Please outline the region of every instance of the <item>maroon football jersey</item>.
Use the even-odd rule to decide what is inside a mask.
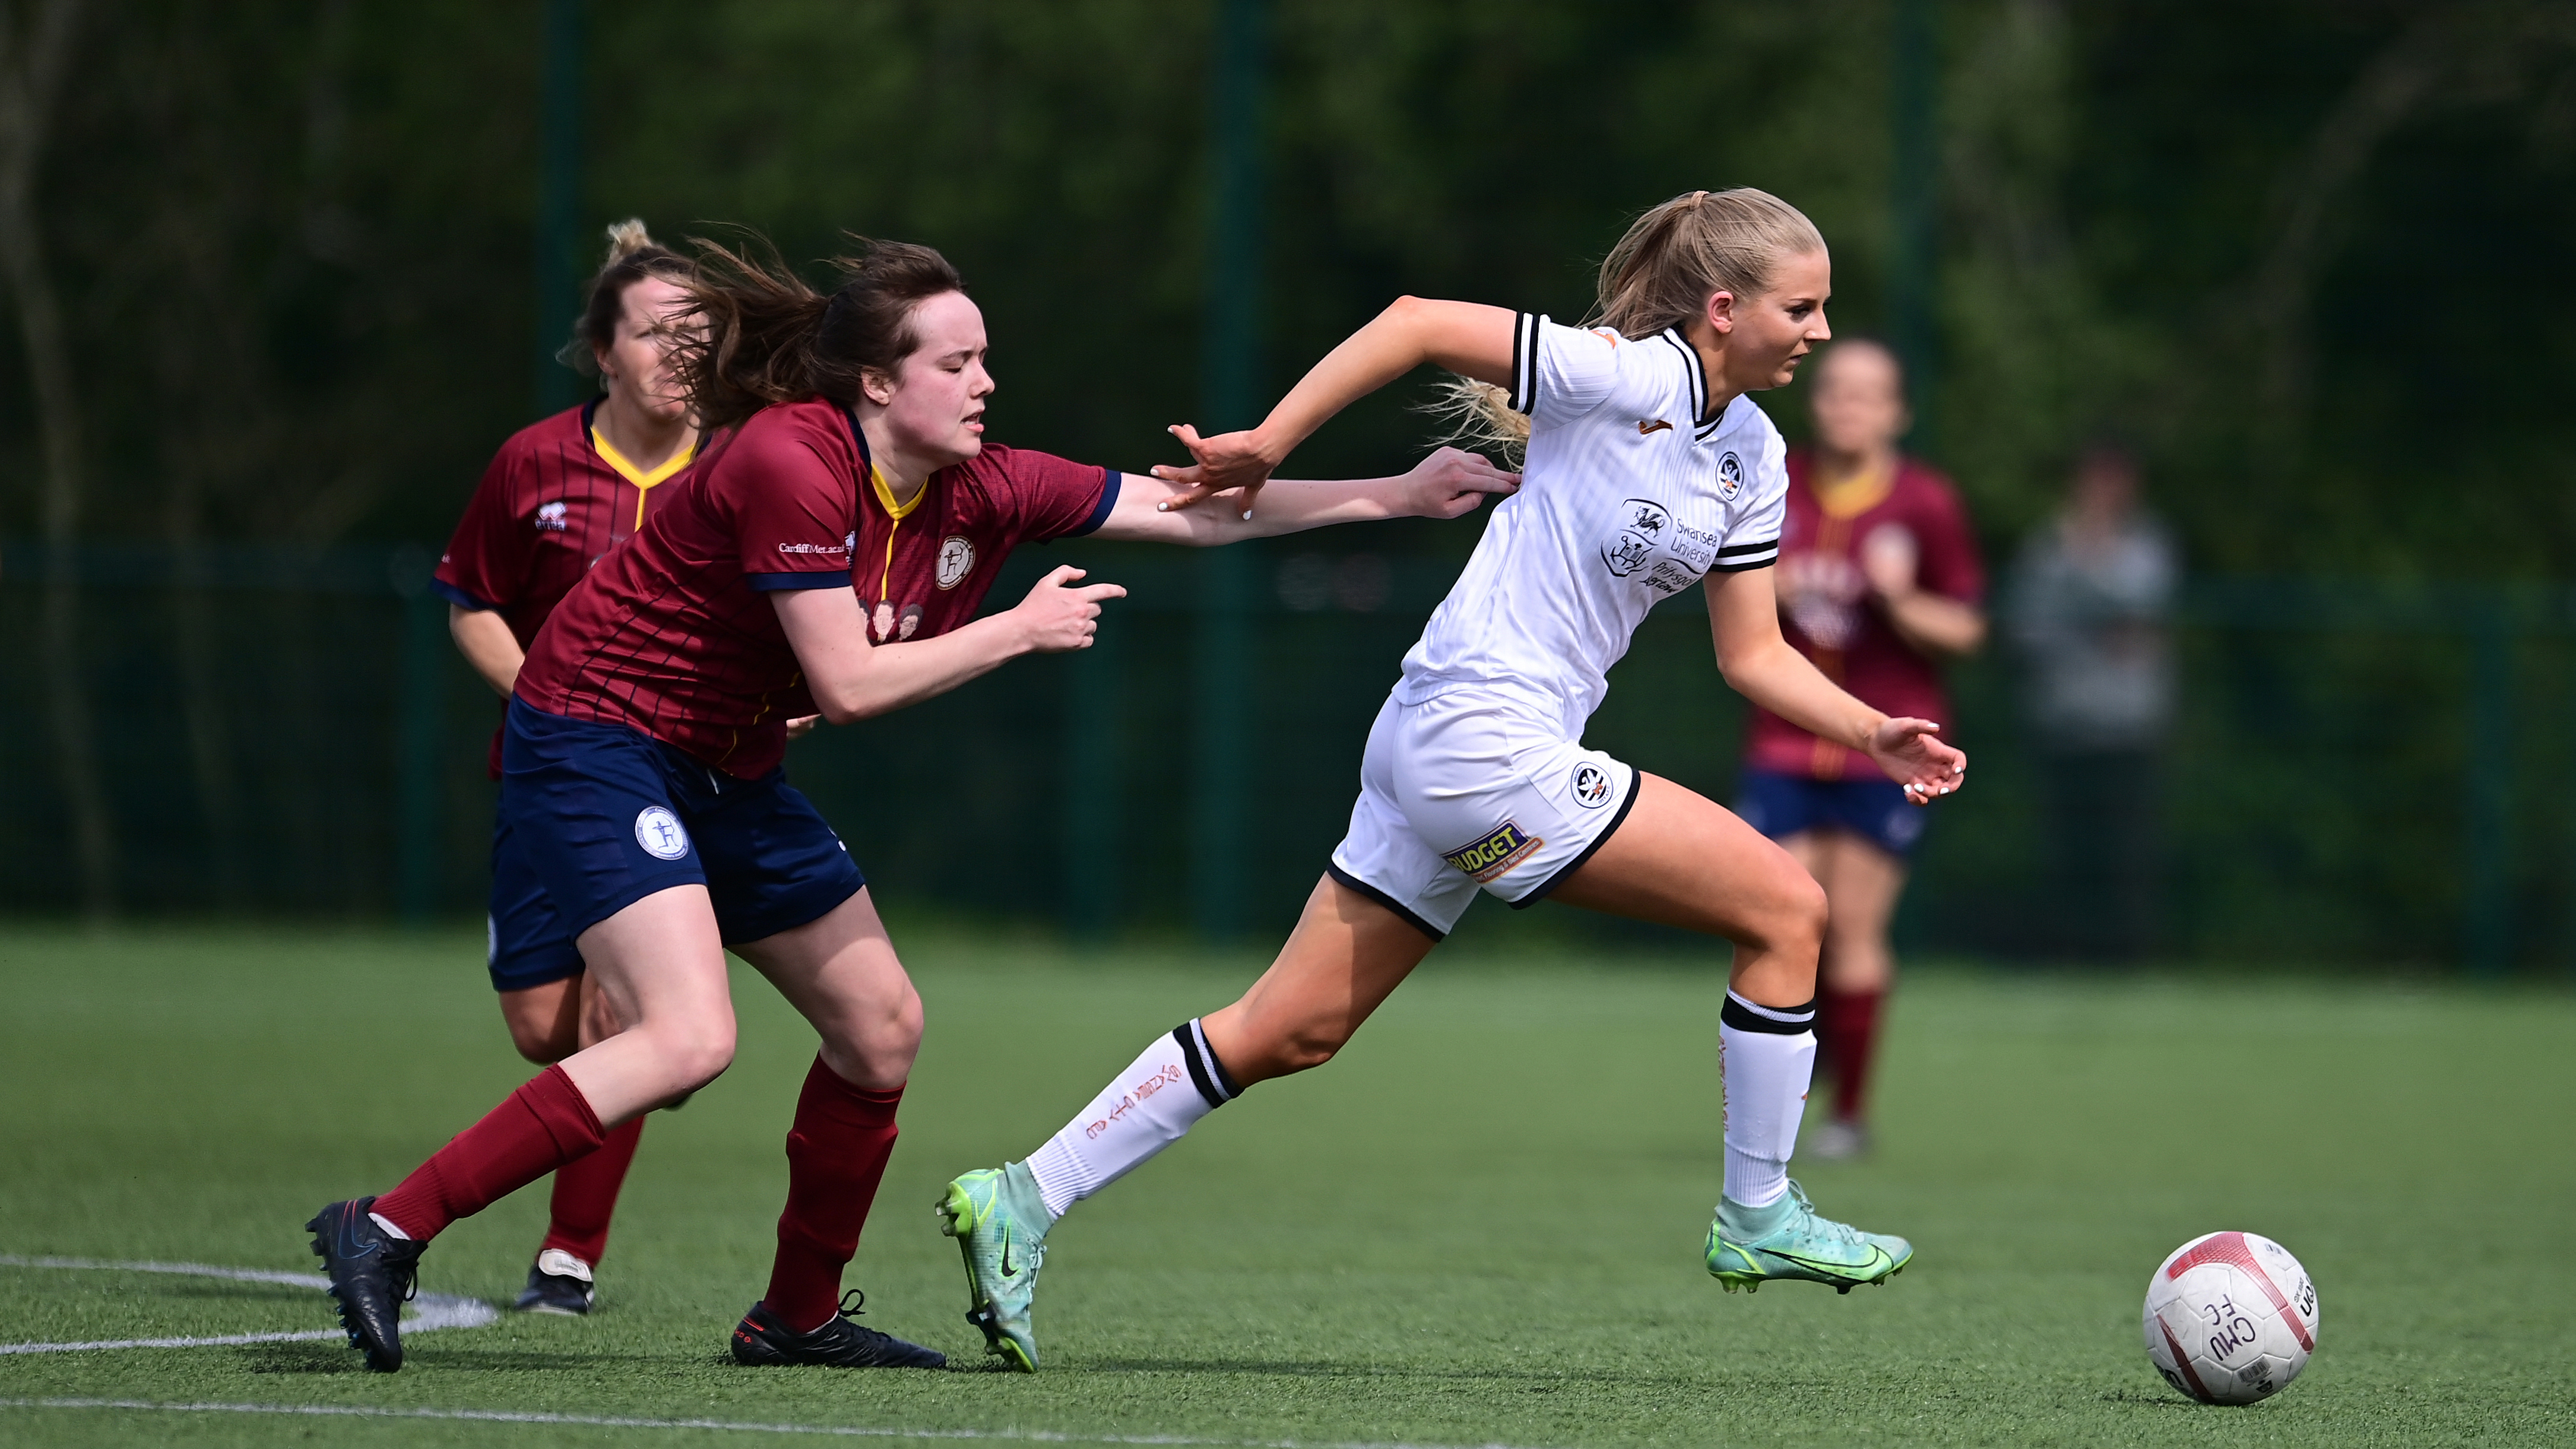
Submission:
[[[1116,496],[1109,471],[1030,452],[988,446],[976,460],[939,472],[896,518],[873,473],[855,417],[835,404],[813,400],[772,406],[709,447],[686,487],[654,510],[632,543],[609,554],[566,599],[533,646],[516,692],[536,709],[633,728],[739,777],[756,779],[783,758],[786,719],[815,712],[800,669],[765,591],[855,585],[878,642],[940,633],[971,618],[1005,554],[1022,541],[1077,535],[1097,527]]]
[[[597,559],[638,530],[656,490],[685,472],[694,450],[685,450],[652,472],[624,468],[604,452],[591,430],[598,399],[525,427],[507,441],[490,463],[435,571],[431,588],[465,609],[499,611],[524,651],[549,613]]]
[[[1981,603],[1986,581],[1975,539],[1956,491],[1944,476],[1916,459],[1902,458],[1885,494],[1853,514],[1828,514],[1813,488],[1813,457],[1802,450],[1788,456],[1789,488],[1775,581],[1787,640],[1855,698],[1890,715],[1920,717],[1948,725],[1946,699],[1937,667],[1900,637],[1869,589],[1860,563],[1867,543],[1883,529],[1896,529],[1909,537],[1916,551],[1918,587],[1971,605]],[[1746,762],[1756,768],[1821,779],[1882,777],[1867,755],[1810,734],[1758,707],[1748,724]]]
[[[546,618],[596,560],[637,531],[653,497],[665,497],[693,460],[694,444],[651,471],[636,469],[597,439],[591,428],[599,399],[542,420],[511,436],[491,461],[433,575],[431,590],[468,610],[499,612],[524,652]],[[489,759],[492,776],[499,779],[499,736],[496,730]]]

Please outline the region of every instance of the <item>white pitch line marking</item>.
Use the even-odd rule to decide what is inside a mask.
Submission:
[[[0,1267],[160,1273],[321,1289],[328,1288],[328,1278],[322,1274],[154,1261],[115,1261],[65,1257],[32,1257],[0,1253]],[[320,1341],[344,1338],[342,1329],[77,1342],[40,1342],[0,1344],[0,1356],[98,1350],[242,1345],[275,1342]],[[482,1326],[496,1320],[499,1312],[482,1300],[458,1295],[420,1293],[415,1300],[416,1314],[400,1325],[406,1334],[444,1329]]]
[[[487,1422],[536,1425],[734,1432],[786,1435],[953,1441],[986,1441],[1147,1446],[1173,1446],[1177,1449],[1514,1449],[1498,1442],[1469,1446],[1443,1446],[1384,1441],[1238,1440],[1168,1435],[1087,1434],[1042,1430],[916,1429],[863,1426],[808,1425],[701,1419],[677,1419],[490,1410],[127,1400],[80,1398],[0,1398],[0,1408],[117,1410]]]

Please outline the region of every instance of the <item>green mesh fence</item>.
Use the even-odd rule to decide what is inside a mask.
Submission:
[[[60,573],[40,548],[0,546],[0,625],[22,644],[0,659],[0,823],[20,849],[0,884],[0,910],[70,915],[88,898],[58,727],[59,681],[39,643],[57,580],[77,609],[76,654],[117,915],[447,919],[479,915],[493,791],[483,761],[500,707],[449,647],[442,602],[422,591],[426,550],[84,548]],[[1345,823],[1366,726],[1454,565],[1286,546],[1251,549],[1244,668],[1203,669],[1205,577],[1193,555],[1110,545],[1029,551],[993,594],[1006,605],[1046,566],[1070,560],[1132,587],[1088,654],[1018,661],[940,700],[798,743],[788,768],[844,833],[885,900],[1098,937],[1192,930],[1209,880],[1241,893],[1237,930],[1260,938],[1286,929]],[[2376,587],[2204,579],[2190,587],[2178,626],[2183,715],[2158,765],[2133,783],[2160,823],[2142,891],[2146,954],[2231,961],[2418,962],[2561,972],[2576,955],[2576,808],[2562,801],[2560,721],[2575,690],[2568,596],[2473,585]],[[2010,660],[1992,652],[1955,670],[1952,736],[1972,753],[1971,788],[1936,809],[1897,928],[1903,948],[2031,956],[2091,953],[2070,924],[2063,831],[2050,825],[2047,765],[2020,728]],[[1649,617],[1588,742],[1724,801],[1731,798],[1742,708],[1717,677],[1695,594]],[[1462,931],[1636,931],[1569,912],[1508,913],[1480,903]],[[1210,675],[1239,680],[1242,738],[1195,738]],[[1206,771],[1234,782],[1215,812],[1200,795]]]

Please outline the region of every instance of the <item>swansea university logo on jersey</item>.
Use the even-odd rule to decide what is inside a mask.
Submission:
[[[1626,578],[1644,566],[1658,544],[1671,529],[1673,521],[1667,509],[1650,500],[1631,498],[1620,503],[1619,521],[1602,547],[1603,560],[1614,577]]]
[[[1486,835],[1443,856],[1446,861],[1481,884],[1499,878],[1524,860],[1543,844],[1543,839],[1526,835],[1515,822],[1507,820]]]

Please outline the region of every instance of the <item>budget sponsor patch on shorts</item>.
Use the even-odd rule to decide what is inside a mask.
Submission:
[[[1446,861],[1481,884],[1499,878],[1541,847],[1543,839],[1527,836],[1515,822],[1506,821],[1484,836],[1469,844],[1444,854]]]

